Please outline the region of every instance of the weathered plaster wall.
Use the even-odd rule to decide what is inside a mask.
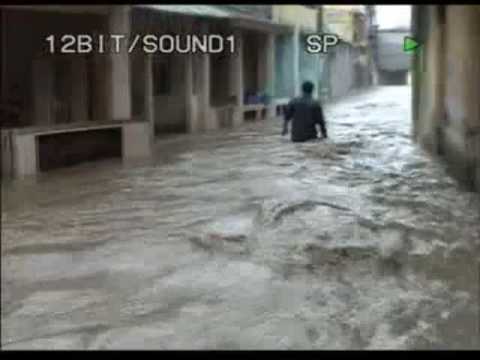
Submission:
[[[414,135],[421,145],[432,152],[443,156],[448,165],[450,172],[469,188],[480,190],[480,131],[480,66],[478,62],[480,55],[480,12],[478,6],[448,6],[444,7],[436,6],[420,6],[415,15],[415,35],[423,43],[423,47],[415,59],[415,66],[413,74],[414,97]]]
[[[446,123],[443,129],[445,145],[445,154],[449,162],[458,175],[471,186],[475,185],[480,179],[475,179],[478,172],[480,154],[478,145],[480,140],[480,58],[480,15],[479,6],[448,6],[446,10],[446,48],[444,54],[446,58],[446,82],[445,95]]]

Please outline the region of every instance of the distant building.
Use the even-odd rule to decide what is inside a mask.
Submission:
[[[321,23],[323,32],[336,34],[340,37],[341,41],[323,60],[322,83],[324,85],[326,96],[330,99],[335,99],[344,96],[352,91],[367,87],[374,84],[375,63],[374,55],[371,49],[371,38],[372,18],[375,13],[370,6],[356,5],[324,5],[322,8],[322,14]]]
[[[408,81],[408,73],[411,68],[411,55],[403,51],[404,38],[410,35],[410,30],[407,28],[396,28],[398,29],[377,30],[377,45],[376,47],[379,76],[379,83],[382,85],[406,85]]]

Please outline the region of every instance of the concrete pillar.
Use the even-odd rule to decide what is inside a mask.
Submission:
[[[31,134],[20,134],[12,138],[13,144],[14,164],[15,177],[21,177],[29,175],[33,175],[37,173],[38,169],[38,155],[36,143],[36,139],[35,135]]]
[[[292,48],[293,54],[293,70],[292,68],[293,76],[293,82],[292,86],[293,86],[292,92],[294,96],[298,96],[301,94],[300,87],[300,58],[302,50],[300,44],[300,27],[296,25],[293,34],[293,44]]]
[[[231,57],[230,76],[232,86],[232,90],[231,94],[236,98],[233,120],[234,126],[239,126],[243,124],[244,118],[243,108],[244,102],[244,85],[243,62],[243,41],[242,32],[238,30],[234,33],[236,44],[236,48],[234,53]]]
[[[123,159],[128,161],[131,160],[144,159],[149,158],[152,154],[152,145],[150,141],[151,137],[151,128],[149,123],[145,122],[129,122],[123,124],[122,133],[122,155]]]
[[[480,66],[476,60],[480,53],[479,41],[480,37],[479,7],[474,8],[465,6],[421,6],[413,13],[414,34],[423,45],[415,58],[414,81],[414,129],[416,137],[422,145],[431,151],[440,153],[445,159],[452,174],[466,185],[472,188],[478,183],[480,156],[480,108],[478,100],[480,96]]]
[[[423,63],[424,49],[420,47],[419,51],[415,51],[412,55],[412,119],[413,125],[411,134],[413,139],[417,141],[417,136],[419,132],[419,127],[421,112],[420,106],[422,93],[421,89],[423,86],[424,81],[423,74]],[[425,44],[427,39],[425,22],[427,7],[424,5],[418,5],[416,6],[412,6],[411,25],[412,29],[412,36],[421,43]],[[378,78],[380,83],[381,70],[378,69]],[[378,48],[375,55],[378,57]]]
[[[209,54],[196,54],[196,68],[192,71],[196,71],[198,76],[198,97],[196,103],[198,110],[193,109],[198,117],[196,122],[197,126],[197,130],[213,130],[218,128],[214,111],[212,111],[211,102],[211,76],[210,72],[211,66],[211,59]],[[199,35],[208,34],[208,24],[204,22],[201,26]],[[193,79],[191,88],[193,93]]]
[[[272,32],[267,35],[266,48],[266,86],[267,90],[266,90],[271,102],[267,108],[267,118],[275,117],[276,111],[274,103],[275,79],[275,36]]]
[[[110,114],[113,120],[130,120],[132,115],[131,106],[130,62],[127,41],[123,39],[118,53],[115,49],[111,49],[110,62],[111,69]],[[130,37],[130,10],[128,6],[114,6],[112,12],[109,17],[109,30],[111,34],[120,34]]]
[[[184,63],[185,69],[185,86],[184,91],[186,108],[187,130],[190,133],[196,133],[202,131],[199,123],[198,110],[196,104],[196,94],[194,94],[194,72],[201,70],[194,68],[194,56],[197,55],[190,54],[186,54]]]
[[[146,122],[148,122],[150,126],[151,138],[152,145],[153,145],[155,134],[155,114],[153,92],[153,63],[151,54],[146,54],[144,58],[144,82],[145,86],[144,95],[144,113]]]
[[[448,121],[444,137],[445,141],[446,156],[459,179],[464,179],[466,184],[472,188],[478,187],[479,180],[475,180],[478,174],[477,167],[480,162],[480,107],[478,99],[480,98],[480,66],[478,59],[480,52],[480,7],[462,6],[445,6],[446,20],[445,32],[446,36],[446,47],[443,55],[446,59],[446,84],[444,93],[446,100],[446,113]]]
[[[33,86],[33,125],[44,125],[53,124],[54,120],[54,116],[52,104],[53,102],[54,68],[52,59],[46,57],[42,58],[36,59],[33,62],[33,80],[32,78]]]
[[[423,42],[416,60],[416,79],[420,81],[416,85],[419,98],[417,103],[418,109],[413,115],[419,119],[415,124],[415,136],[421,145],[431,151],[436,152],[438,148],[438,143],[437,130],[444,116],[444,97],[442,94],[442,89],[445,73],[445,69],[442,60],[444,53],[443,45],[444,39],[443,26],[439,21],[438,14],[435,6],[426,6],[419,17],[417,31],[422,35],[419,40]]]
[[[212,109],[211,104],[211,76],[210,72],[211,66],[211,59],[210,54],[202,54],[201,58],[200,73],[201,82],[200,97],[200,105],[202,116],[204,128],[206,130],[214,130],[218,129],[218,126],[216,118],[215,113]]]
[[[87,60],[81,56],[74,56],[71,61],[71,69],[72,79],[71,83],[72,105],[72,122],[84,122],[88,121],[88,111],[87,96],[88,92],[87,79]]]

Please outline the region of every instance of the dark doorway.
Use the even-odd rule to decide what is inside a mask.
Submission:
[[[45,171],[63,167],[73,166],[83,162],[92,161],[109,158],[122,157],[122,131],[119,127],[115,129],[109,129],[82,131],[69,133],[38,136],[39,166],[40,171]]]

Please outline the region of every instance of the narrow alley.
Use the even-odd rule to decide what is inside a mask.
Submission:
[[[186,134],[157,140],[154,160],[127,166],[120,160],[99,161],[39,174],[36,179],[16,180],[2,185],[2,348],[121,349],[424,349],[479,348],[480,195],[461,189],[442,164],[411,141],[410,87],[394,86],[373,89],[325,106],[330,140],[315,143],[293,144],[281,133],[281,118],[248,123],[236,129],[203,134]]]

